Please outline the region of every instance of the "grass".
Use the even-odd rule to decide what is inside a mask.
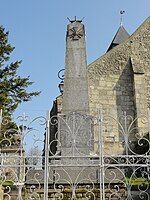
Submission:
[[[5,186],[12,186],[13,184],[13,182],[12,181],[8,181],[2,182],[2,180],[0,180],[0,185]]]
[[[127,184],[135,186],[140,185],[146,185],[150,184],[150,181],[148,181],[145,179],[141,177],[137,178],[138,177],[134,177],[132,178],[126,177],[125,179]]]

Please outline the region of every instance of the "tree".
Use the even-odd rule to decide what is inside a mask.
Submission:
[[[33,84],[34,83],[29,80],[30,78],[29,76],[24,78],[18,75],[17,72],[18,68],[20,67],[21,61],[10,62],[10,56],[14,49],[8,42],[8,35],[9,33],[5,31],[5,30],[1,25],[0,30],[0,107],[3,111],[3,115],[11,116],[11,115],[15,110],[18,106],[20,104],[23,102],[26,102],[31,100],[33,96],[36,96],[40,94],[40,92],[27,92],[28,85],[29,86]]]

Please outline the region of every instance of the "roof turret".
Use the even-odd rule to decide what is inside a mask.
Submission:
[[[122,24],[121,24],[117,32],[110,45],[107,51],[108,52],[109,51],[116,46],[122,43],[129,38],[130,35],[128,33],[125,29]]]

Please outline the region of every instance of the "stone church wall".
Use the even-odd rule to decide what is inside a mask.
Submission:
[[[106,115],[111,115],[119,121],[119,118],[125,111],[127,115],[131,115],[133,119],[142,115],[147,115],[147,110],[150,104],[150,42],[150,16],[142,25],[127,41],[120,45],[119,45],[98,59],[88,66],[88,80],[89,88],[90,110],[91,115],[98,116],[98,111],[101,110]],[[111,142],[117,142],[113,145],[115,153],[120,153],[122,138],[119,132],[118,125],[113,119],[110,123],[105,125],[103,132],[104,140]],[[141,120],[137,120],[135,124],[141,131],[147,133],[147,124],[142,122]],[[95,138],[97,139],[97,131],[96,130]],[[129,120],[128,125],[131,123]],[[112,148],[111,151],[112,154]]]

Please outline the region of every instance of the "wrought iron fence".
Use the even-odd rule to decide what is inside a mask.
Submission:
[[[67,115],[58,115],[50,118],[48,113],[47,120],[43,117],[38,117],[33,120],[26,116],[20,116],[14,121],[6,117],[2,119],[0,129],[0,199],[3,200],[25,200],[29,199],[34,200],[58,200],[60,199],[65,200],[69,199],[73,200],[77,199],[82,200],[104,200],[127,199],[125,200],[144,199],[150,199],[150,190],[149,186],[150,180],[150,145],[149,138],[150,116],[142,115],[136,119],[125,114],[116,118],[100,113],[98,118],[93,117],[79,113],[74,112]],[[33,141],[32,147],[37,148],[38,144],[43,150],[43,155],[33,154],[27,155],[26,145],[31,139],[31,134]],[[38,133],[45,135],[44,140],[39,137]],[[38,127],[42,126],[43,130]],[[28,140],[25,139],[29,135]]]

